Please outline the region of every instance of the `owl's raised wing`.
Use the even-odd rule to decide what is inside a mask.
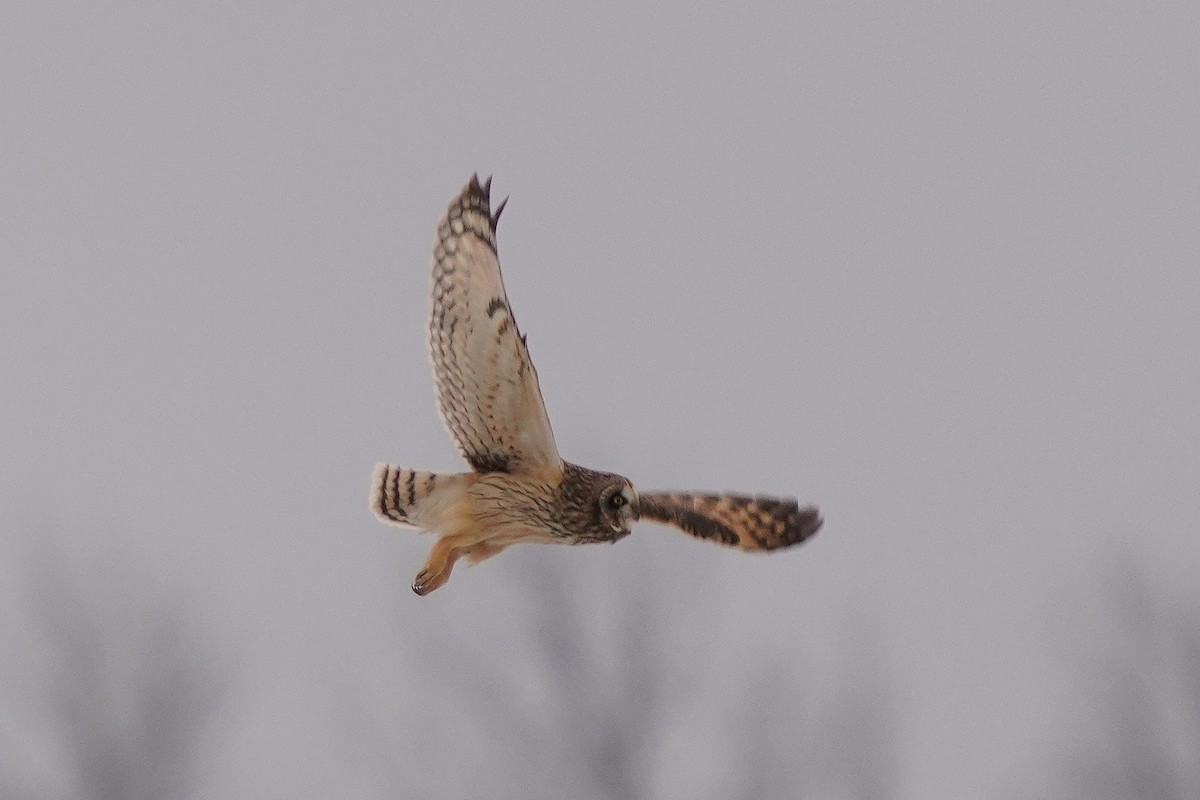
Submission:
[[[493,214],[490,208],[490,178],[482,186],[475,175],[452,202],[439,224],[432,266],[432,300],[429,327],[429,348],[441,417],[463,456],[477,472],[561,471],[563,467],[541,394],[536,371],[508,304],[496,248],[496,227],[504,202]]]
[[[801,543],[816,533],[824,522],[819,512],[814,506],[799,507],[796,499],[723,494],[661,493],[639,493],[639,519],[659,522],[676,527],[696,537],[751,551],[775,550]]]

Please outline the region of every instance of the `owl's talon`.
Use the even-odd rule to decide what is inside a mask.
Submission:
[[[425,596],[436,588],[432,580],[433,576],[430,576],[427,571],[423,571],[417,575],[412,584],[412,590],[419,596]]]
[[[446,583],[449,577],[450,570],[444,567],[440,572],[434,572],[427,568],[418,573],[412,584],[412,588],[415,593],[420,596],[425,596]]]

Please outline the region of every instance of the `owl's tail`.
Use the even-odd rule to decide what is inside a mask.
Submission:
[[[390,464],[377,464],[372,476],[369,504],[371,509],[380,521],[388,524],[430,530],[441,527],[447,516],[463,497],[469,484],[470,474],[439,473],[415,470]]]

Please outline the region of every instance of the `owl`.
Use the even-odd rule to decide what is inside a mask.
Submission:
[[[472,471],[459,473],[421,471],[388,464],[377,464],[371,479],[369,506],[382,523],[437,533],[437,539],[411,588],[422,597],[443,585],[460,557],[476,564],[519,542],[566,543],[614,542],[628,535],[639,519],[665,524],[698,538],[749,551],[775,550],[801,543],[816,533],[824,521],[815,506],[799,507],[795,499],[721,493],[639,492],[627,477],[578,466],[560,458],[524,335],[519,332],[502,280],[496,241],[497,222],[507,200],[491,211],[489,179],[481,184],[475,175],[452,201],[439,223],[432,261],[432,296],[428,328],[428,345],[440,416]]]

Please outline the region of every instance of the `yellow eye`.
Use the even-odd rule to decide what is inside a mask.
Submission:
[[[619,493],[613,495],[610,499],[610,503],[614,508],[618,508],[624,505],[625,499],[623,495]]]

